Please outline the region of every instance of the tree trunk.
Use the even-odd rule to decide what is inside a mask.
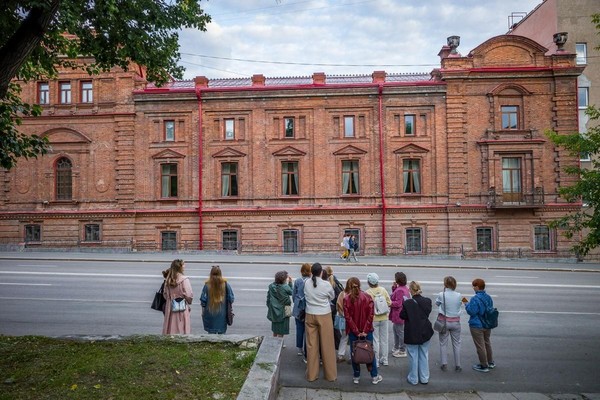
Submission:
[[[6,97],[9,83],[16,75],[20,68],[34,50],[39,45],[59,8],[60,0],[51,0],[47,7],[36,7],[32,8],[27,16],[20,26],[0,50],[0,100]]]

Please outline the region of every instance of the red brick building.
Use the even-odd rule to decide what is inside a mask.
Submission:
[[[553,146],[543,133],[548,128],[563,133],[577,132],[577,78],[583,69],[575,64],[575,54],[563,52],[546,55],[548,49],[529,39],[512,34],[489,39],[465,56],[458,54],[452,41],[440,51],[441,66],[428,74],[394,74],[378,71],[369,75],[272,78],[257,75],[247,79],[209,79],[202,77],[157,88],[144,82],[142,71],[114,72],[93,77],[67,70],[55,81],[24,85],[24,100],[45,103],[43,117],[25,120],[23,131],[49,137],[53,151],[37,160],[21,160],[14,170],[0,172],[0,239],[3,244],[52,245],[154,249],[236,249],[240,251],[337,252],[344,232],[357,234],[363,254],[505,254],[512,252],[535,256],[564,254],[573,244],[547,226],[551,220],[581,207],[558,198],[558,187],[572,183],[562,168],[579,161]]]

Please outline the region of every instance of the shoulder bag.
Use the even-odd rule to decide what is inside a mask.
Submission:
[[[151,305],[151,308],[155,310],[160,311],[164,313],[166,300],[165,299],[163,295],[164,291],[165,281],[163,281],[163,282],[159,289],[155,294],[154,298]]]
[[[445,314],[439,313],[437,318],[433,326],[433,329],[443,335],[447,333],[447,327]],[[444,313],[446,312],[445,295],[445,289],[444,287],[443,298],[443,302],[442,304]]]
[[[184,312],[187,308],[187,304],[185,300],[185,298],[176,298],[171,300],[171,312]]]

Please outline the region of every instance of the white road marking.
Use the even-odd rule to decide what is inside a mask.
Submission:
[[[0,285],[5,285],[24,286],[52,286],[52,284],[40,283],[8,283],[0,282]]]
[[[518,279],[539,279],[539,277],[527,276],[494,276],[497,278],[501,278]]]
[[[115,300],[107,299],[88,299],[66,298],[33,298],[29,297],[25,298],[11,297],[0,297],[0,300],[35,301],[48,301],[71,302],[77,302],[100,303],[120,303],[143,304],[149,304],[149,300],[125,300],[113,299]],[[241,307],[266,307],[266,304],[242,304],[234,303],[234,308]],[[200,307],[200,304],[192,304],[192,308],[196,307]]]

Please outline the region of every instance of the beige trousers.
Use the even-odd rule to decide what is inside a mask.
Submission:
[[[306,376],[308,381],[313,381],[319,378],[319,366],[320,360],[322,360],[324,373],[324,378],[328,381],[335,381],[337,378],[337,368],[332,317],[330,313],[323,315],[307,314],[305,319],[306,333],[307,363]]]

